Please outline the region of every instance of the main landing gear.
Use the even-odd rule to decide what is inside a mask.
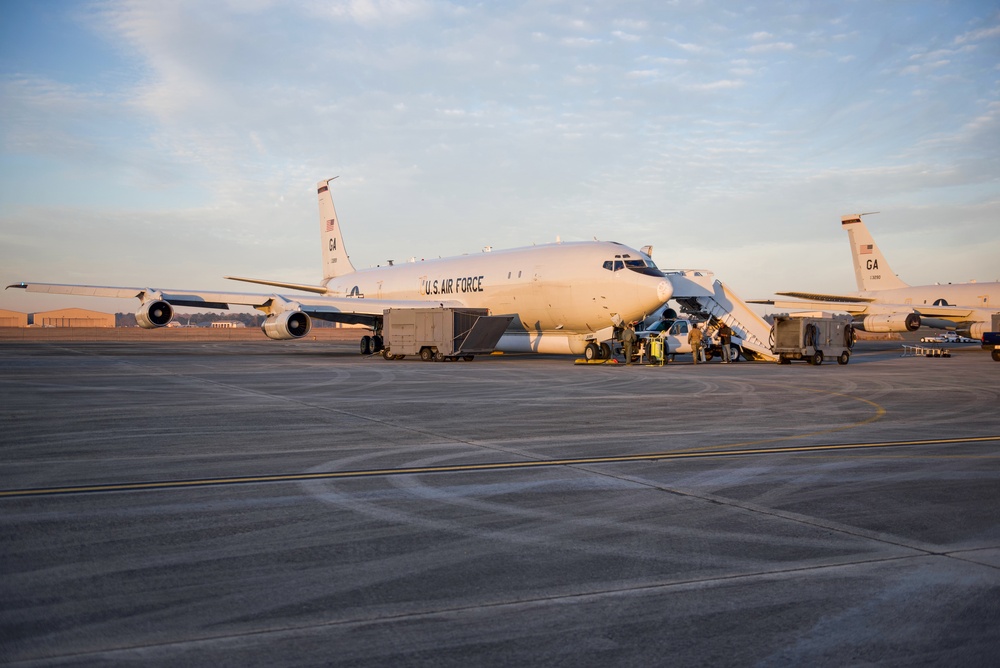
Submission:
[[[363,336],[360,342],[360,353],[363,355],[370,355],[382,352],[384,349],[384,342],[382,336],[377,334],[373,336],[367,335]]]
[[[584,352],[584,356],[587,361],[591,361],[599,359],[611,359],[612,355],[611,347],[606,343],[599,344],[592,342],[587,344]]]

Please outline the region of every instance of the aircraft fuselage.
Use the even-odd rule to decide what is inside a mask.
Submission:
[[[567,242],[407,263],[356,271],[330,280],[326,286],[328,295],[364,299],[417,300],[430,302],[459,302],[467,307],[488,308],[494,314],[515,314],[514,326],[529,334],[549,333],[551,338],[578,334],[580,343],[558,352],[581,352],[588,336],[612,326],[615,314],[625,321],[640,320],[664,303],[672,294],[670,283],[642,252],[614,242]]]
[[[959,284],[943,284],[916,286],[884,290],[865,291],[858,293],[858,297],[876,299],[875,303],[910,304],[917,306],[928,306],[932,305],[945,306],[961,306],[973,308],[983,308],[1000,307],[1000,292],[998,292],[999,283],[961,283]]]

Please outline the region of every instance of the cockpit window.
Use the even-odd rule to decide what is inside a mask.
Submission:
[[[602,265],[604,269],[616,272],[626,268],[644,274],[658,276],[663,275],[651,260],[643,259],[634,259],[627,255],[617,256],[615,260],[604,261]]]
[[[645,259],[627,259],[625,261],[626,265],[630,270],[647,275],[654,276],[658,276],[663,277],[662,273],[651,260]]]

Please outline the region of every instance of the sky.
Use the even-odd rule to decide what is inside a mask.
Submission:
[[[778,291],[848,292],[856,289],[841,215],[866,211],[869,228],[898,275],[910,284],[1000,279],[1000,4],[980,1],[700,2],[440,2],[432,0],[217,0],[0,2],[0,280],[253,291],[221,277],[235,275],[305,283],[319,282],[320,260],[316,182],[337,175],[332,191],[352,263],[357,267],[552,242],[598,238],[652,248],[660,268],[708,268],[744,299],[765,298]],[[68,307],[130,312],[138,302],[43,295],[0,291],[0,308],[29,312]]]

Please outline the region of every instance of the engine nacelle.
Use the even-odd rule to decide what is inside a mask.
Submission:
[[[278,314],[274,314],[267,317],[261,327],[264,334],[271,339],[280,340],[298,339],[303,337],[311,330],[311,320],[308,315],[299,311],[285,311]]]
[[[899,313],[888,315],[872,315],[864,317],[860,323],[856,323],[855,326],[864,331],[877,333],[915,331],[921,326],[920,316],[915,313]]]
[[[988,332],[994,331],[990,323],[984,322],[976,322],[972,323],[967,334],[970,337],[978,340],[982,340],[985,333]]]
[[[136,314],[136,321],[139,326],[146,329],[153,329],[166,326],[172,318],[173,314],[173,309],[171,305],[165,301],[159,300],[153,300],[142,303]]]

